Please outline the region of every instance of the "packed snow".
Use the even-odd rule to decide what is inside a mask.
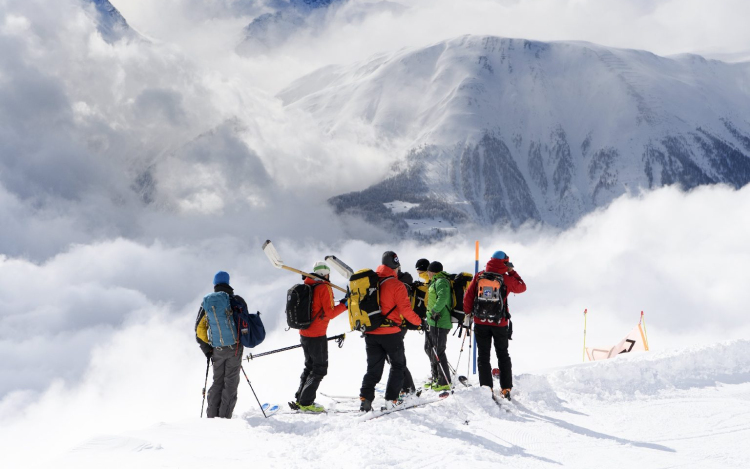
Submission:
[[[573,365],[541,373],[516,375],[512,402],[503,402],[501,409],[493,402],[486,387],[458,385],[454,395],[438,402],[361,422],[355,412],[314,415],[279,413],[264,419],[244,380],[235,418],[228,420],[189,419],[161,423],[134,431],[98,436],[75,446],[55,462],[63,467],[99,467],[105,459],[110,467],[216,467],[251,464],[255,467],[304,468],[405,467],[505,467],[524,468],[559,467],[594,468],[665,467],[738,468],[750,465],[750,450],[746,444],[750,434],[750,341],[742,340],[679,350],[622,355],[611,360]],[[356,398],[356,385],[365,367],[359,356],[348,352],[362,346],[359,338],[351,338],[343,350],[331,349],[332,367],[320,391],[334,394],[340,385]],[[283,403],[293,390],[281,390],[268,383],[252,364],[246,365],[260,399]],[[265,358],[275,366],[300,367],[300,357],[292,353]],[[355,399],[319,397],[318,401],[328,407],[355,408]],[[427,359],[411,354],[411,361]]]

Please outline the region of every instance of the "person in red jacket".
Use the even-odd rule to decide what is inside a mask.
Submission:
[[[360,389],[361,411],[371,411],[375,393],[375,387],[382,377],[385,362],[387,358],[391,366],[385,392],[386,408],[388,409],[399,404],[398,399],[403,384],[406,362],[403,337],[400,326],[403,319],[416,326],[421,326],[422,321],[419,317],[411,308],[411,303],[406,288],[402,282],[398,281],[398,271],[400,267],[398,256],[392,251],[386,251],[382,257],[382,264],[375,270],[380,279],[379,295],[381,313],[386,315],[386,319],[380,327],[365,334],[367,361],[367,370]]]
[[[304,283],[314,286],[311,312],[313,319],[311,324],[308,328],[299,330],[300,340],[305,357],[304,368],[300,378],[300,384],[295,396],[296,402],[301,411],[314,412],[325,412],[325,407],[315,403],[316,393],[321,381],[327,375],[328,361],[328,351],[327,328],[330,321],[344,312],[347,308],[345,300],[334,306],[334,299],[331,285],[326,283],[329,279],[330,270],[324,262],[319,262],[315,264],[312,274],[318,278],[305,277]]]
[[[521,277],[515,270],[507,254],[502,251],[496,251],[486,265],[485,270],[477,273],[470,284],[464,296],[464,311],[473,314],[475,336],[477,347],[477,362],[480,385],[493,387],[492,374],[492,368],[490,362],[490,356],[493,340],[500,372],[501,395],[509,400],[512,387],[512,365],[508,350],[509,341],[512,330],[507,303],[508,293],[522,293],[526,291],[526,285]],[[501,275],[504,286],[500,289],[503,307],[500,315],[496,320],[486,319],[479,319],[474,309],[478,294],[478,280],[485,272],[489,272]]]

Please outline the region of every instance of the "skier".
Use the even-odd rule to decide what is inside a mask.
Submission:
[[[402,318],[416,326],[421,326],[421,320],[412,310],[407,291],[403,283],[397,281],[397,272],[400,268],[398,256],[392,251],[386,251],[382,257],[382,264],[375,270],[380,279],[379,294],[381,311],[387,316],[382,326],[365,334],[367,361],[367,371],[363,378],[360,393],[360,411],[371,411],[375,393],[375,386],[381,379],[386,358],[389,360],[391,366],[385,392],[386,408],[390,409],[399,404],[399,393],[402,388],[406,363],[403,336],[399,326],[402,322]]]
[[[312,273],[317,279],[305,277],[304,284],[315,285],[311,310],[313,319],[311,324],[308,328],[299,330],[301,344],[305,358],[303,371],[300,377],[300,384],[295,396],[296,403],[300,410],[310,412],[324,412],[326,408],[314,402],[317,390],[322,380],[327,375],[328,361],[328,351],[327,328],[330,321],[347,310],[346,299],[341,300],[339,304],[334,307],[334,299],[331,286],[327,283],[330,275],[330,268],[323,262],[316,262]]]
[[[448,334],[452,327],[451,316],[452,303],[450,282],[447,273],[443,271],[443,266],[439,261],[434,261],[429,264],[427,271],[430,280],[429,284],[427,321],[428,328],[425,338],[425,351],[430,358],[431,370],[431,390],[442,391],[450,389],[450,372],[445,352]]]
[[[520,276],[515,270],[507,254],[502,251],[496,251],[486,265],[485,270],[477,273],[472,280],[464,297],[464,312],[473,314],[475,336],[477,347],[477,357],[480,386],[493,387],[490,357],[493,340],[500,373],[501,396],[509,400],[512,387],[512,365],[508,350],[508,346],[512,333],[512,328],[507,303],[507,297],[509,293],[522,293],[526,291],[526,285]],[[474,310],[478,297],[478,283],[480,279],[486,277],[484,272],[499,274],[502,279],[502,285],[499,291],[502,299],[502,310],[495,320],[484,320],[477,317],[479,311]],[[492,292],[490,287],[486,291],[482,292],[483,296],[491,296]]]
[[[423,280],[425,284],[429,282],[430,278],[427,272],[430,262],[427,258],[422,258],[417,261],[415,266],[418,276]]]
[[[237,399],[237,392],[239,384],[243,347],[237,340],[235,326],[230,314],[224,314],[224,310],[213,316],[215,320],[209,321],[204,306],[208,297],[213,295],[207,295],[199,310],[195,325],[196,339],[205,356],[213,363],[213,382],[208,392],[208,399],[207,417],[231,418]],[[234,293],[233,288],[229,285],[230,277],[227,272],[219,271],[214,276],[214,293],[222,292],[227,294],[229,298],[218,296],[226,302],[225,306],[230,307],[231,302],[240,302],[246,306],[244,299]],[[225,321],[220,325],[219,320]]]

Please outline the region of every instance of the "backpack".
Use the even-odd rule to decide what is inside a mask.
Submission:
[[[205,296],[202,303],[202,307],[205,312],[208,325],[208,338],[212,347],[222,347],[231,346],[237,343],[237,330],[230,301],[230,296],[225,292],[214,292]]]
[[[311,285],[302,283],[302,284],[295,285],[288,290],[287,295],[286,311],[287,324],[289,328],[304,330],[308,328],[312,324],[313,318],[312,306],[314,290],[320,283]]]
[[[473,313],[476,318],[487,321],[499,322],[504,318],[508,317],[506,304],[504,299],[506,295],[507,289],[504,283],[502,274],[490,272],[482,272],[477,279],[477,295],[474,302],[474,309]]]
[[[266,334],[264,326],[260,318],[260,312],[253,314],[249,313],[246,302],[240,296],[233,296],[230,301],[233,312],[234,320],[237,326],[237,335],[241,344],[245,347],[252,348],[263,342]]]
[[[353,274],[349,279],[349,285],[350,295],[348,301],[348,308],[351,330],[358,330],[364,332],[369,332],[381,327],[388,327],[396,324],[386,317],[393,309],[387,313],[383,314],[380,307],[379,294],[380,285],[384,282],[392,279],[395,277],[388,277],[381,280],[377,273],[370,269],[362,269]]]
[[[465,315],[463,308],[463,302],[466,291],[474,276],[466,272],[461,272],[463,273],[451,274],[448,277],[450,282],[451,290],[452,303],[451,318],[453,323],[463,323]]]
[[[421,319],[425,319],[427,315],[427,309],[428,285],[419,281],[414,283],[411,289],[410,294],[411,303],[412,309]]]

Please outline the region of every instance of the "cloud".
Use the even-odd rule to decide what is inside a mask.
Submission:
[[[41,264],[7,256],[0,261],[0,293],[5,305],[0,317],[0,353],[15,358],[0,363],[2,439],[23,448],[29,431],[57,435],[53,454],[93,435],[147,426],[162,421],[197,417],[198,397],[205,364],[193,336],[193,323],[201,296],[210,291],[214,272],[223,268],[231,273],[233,286],[263,318],[270,336],[255,352],[296,344],[296,333],[285,332],[284,305],[287,289],[301,279],[289,272],[273,268],[260,250],[261,237],[208,236],[204,233],[197,239],[183,242],[146,244],[122,239],[76,246]],[[378,265],[383,251],[396,250],[406,271],[414,272],[413,265],[420,257],[441,261],[449,272],[473,271],[475,238],[480,240],[480,267],[498,248],[508,253],[529,289],[509,299],[515,330],[511,350],[516,375],[574,363],[581,358],[584,308],[588,309],[588,345],[612,345],[633,327],[644,310],[652,351],[745,337],[750,331],[744,317],[748,300],[746,266],[750,260],[745,244],[750,231],[750,187],[737,191],[725,186],[702,187],[686,194],[674,188],[663,188],[651,193],[620,197],[608,208],[592,213],[564,233],[537,227],[467,233],[427,246],[411,241],[400,243],[301,241],[293,230],[273,241],[286,264],[306,271],[327,254],[335,254],[356,269]],[[296,385],[299,357],[293,352],[246,364],[263,396],[288,394]],[[350,334],[343,356],[333,349],[329,385],[356,392],[359,377],[340,370],[357,369],[364,363],[363,347],[356,334]],[[428,373],[418,334],[408,338],[407,355],[417,376]],[[343,332],[347,325],[345,317],[332,322],[329,333]],[[449,359],[458,357],[459,339],[450,338]],[[75,415],[77,431],[62,430]],[[254,400],[249,393],[241,399],[246,409]],[[335,273],[331,280],[343,286],[345,281]]]

